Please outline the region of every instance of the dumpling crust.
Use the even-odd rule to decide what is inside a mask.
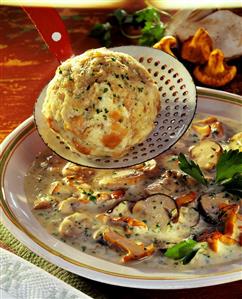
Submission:
[[[43,105],[42,111],[47,120],[49,127],[57,133],[71,148],[74,151],[87,155],[105,157],[103,156],[117,157],[121,156],[128,152],[131,147],[145,139],[153,129],[156,116],[160,108],[160,96],[156,85],[151,76],[145,68],[132,57],[126,54],[115,52],[103,48],[88,51],[81,55],[67,60],[57,69],[55,76],[50,83],[47,90],[47,95]]]

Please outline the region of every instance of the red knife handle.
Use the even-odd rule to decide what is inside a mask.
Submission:
[[[23,9],[27,14],[32,21],[52,53],[55,55],[59,62],[62,62],[74,55],[70,42],[69,36],[64,24],[57,11],[53,8],[26,7],[23,7]]]

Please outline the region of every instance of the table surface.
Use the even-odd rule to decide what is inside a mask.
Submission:
[[[1,102],[0,109],[0,142],[16,127],[24,120],[32,115],[34,102],[41,90],[53,75],[58,63],[54,57],[49,51],[34,27],[21,9],[13,7],[2,7],[0,9],[0,71],[0,86],[1,90],[0,97]],[[218,298],[222,299],[229,298],[233,299],[242,298],[242,281],[211,287],[192,289],[162,291],[158,290],[143,290],[123,288],[97,283],[97,287],[106,294],[115,294],[115,298],[174,298],[178,299],[195,297],[201,299]],[[80,53],[91,47],[99,47],[98,42],[88,36],[91,27],[97,22],[105,19],[105,12],[100,12],[84,13],[77,10],[63,9],[60,12],[70,35],[72,45],[76,54]],[[235,85],[235,92],[241,94],[241,90],[236,89],[239,83],[234,83],[226,88],[231,91]]]

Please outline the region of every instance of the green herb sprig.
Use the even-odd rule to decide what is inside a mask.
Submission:
[[[207,186],[208,183],[203,174],[199,166],[195,162],[191,160],[187,160],[184,154],[180,153],[178,157],[179,164],[178,164],[180,169],[184,172],[189,175],[202,184],[206,186]]]
[[[181,260],[184,265],[187,264],[193,259],[200,248],[199,246],[198,248],[198,244],[195,240],[189,239],[181,242],[167,249],[164,255],[169,258],[176,260]]]
[[[101,45],[108,47],[112,44],[112,32],[114,28],[118,30],[121,34],[127,38],[132,39],[137,39],[139,45],[148,46],[152,46],[164,36],[165,32],[165,25],[161,22],[160,18],[161,14],[165,14],[169,16],[167,13],[158,11],[158,10],[152,7],[147,7],[147,8],[137,11],[132,14],[127,13],[125,10],[121,9],[116,10],[110,15],[111,17],[109,22],[96,24],[91,30],[90,35],[98,39]],[[125,28],[132,27],[137,29],[139,33],[132,35],[127,33]]]
[[[222,155],[221,155],[216,167],[216,183],[223,184],[229,183],[229,182],[233,181],[234,177],[237,181],[239,173],[241,177],[242,174],[242,152],[239,152],[239,150],[231,150],[227,151],[224,151]]]
[[[220,157],[216,166],[215,184],[223,186],[226,191],[240,195],[242,195],[242,152],[239,152],[239,150],[231,150],[227,151],[225,150]],[[202,184],[206,186],[208,185],[208,181],[205,179],[203,174],[199,166],[192,160],[188,161],[184,154],[180,153],[178,157],[179,163],[179,168],[186,173]]]

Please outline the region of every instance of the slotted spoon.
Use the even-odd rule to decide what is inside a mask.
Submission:
[[[142,163],[155,157],[167,150],[178,141],[188,128],[194,116],[197,102],[196,88],[192,78],[184,66],[174,57],[166,53],[156,49],[138,46],[122,46],[109,49],[111,50],[128,54],[132,56],[145,66],[156,82],[160,93],[161,105],[161,109],[156,118],[155,123],[155,128],[147,138],[141,143],[131,148],[128,154],[120,158],[100,157],[91,157],[71,151],[70,147],[62,139],[49,129],[46,120],[41,112],[42,107],[46,92],[46,87],[42,92],[36,102],[34,115],[38,131],[45,143],[56,153],[67,160],[84,166],[98,168],[121,168],[131,166]],[[64,26],[55,27],[60,23],[60,19],[55,21],[52,12],[51,24],[42,26],[43,25],[38,19],[41,14],[36,13],[36,8],[28,8],[28,13],[40,32],[46,42],[50,47],[51,51],[55,53],[59,61],[63,61],[72,54],[71,48],[67,33]],[[46,36],[44,26],[48,26],[48,36]],[[53,40],[54,33],[58,37],[58,41]],[[55,17],[59,18],[56,13]],[[62,50],[67,48],[67,51]]]

